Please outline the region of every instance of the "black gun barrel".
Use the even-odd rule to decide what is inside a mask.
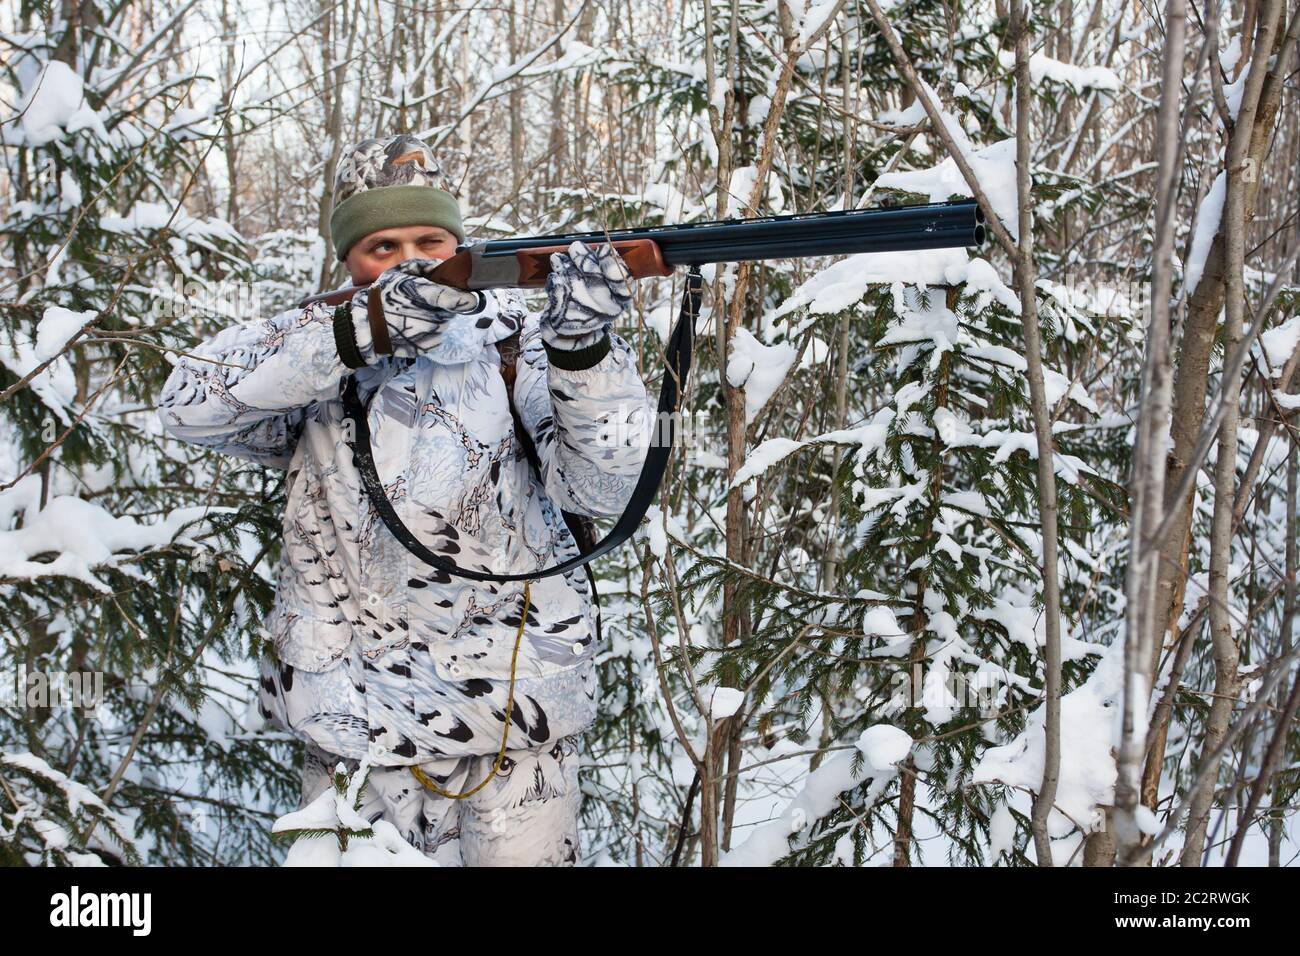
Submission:
[[[975,201],[965,201],[712,221],[708,222],[490,240],[480,245],[477,252],[488,259],[532,248],[567,245],[576,240],[592,243],[648,239],[659,245],[665,263],[672,266],[748,261],[794,257],[981,246],[985,239],[984,215]]]

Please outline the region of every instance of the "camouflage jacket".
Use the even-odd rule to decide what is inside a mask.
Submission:
[[[340,389],[349,372],[336,353],[330,306],[314,305],[222,331],[178,361],[164,388],[159,412],[166,431],[182,440],[289,472],[275,605],[265,629],[276,654],[262,659],[259,704],[264,717],[332,754],[358,758],[369,751],[380,765],[414,764],[443,756],[496,753],[502,737],[512,652],[522,609],[522,583],[483,584],[446,575],[409,554],[387,530],[368,501],[344,439]],[[591,367],[578,368],[542,338],[537,315],[528,313],[517,290],[488,292],[483,313],[449,325],[436,344],[417,359],[385,358],[354,373],[368,416],[378,472],[400,517],[426,546],[468,568],[509,574],[547,567],[579,550],[559,511],[615,517],[628,501],[646,455],[654,415],[630,345],[610,330],[608,352]],[[541,746],[590,726],[596,711],[596,622],[585,572],[581,569],[531,582],[531,600],[518,657],[509,749]],[[523,327],[513,399],[543,466],[539,476],[520,451],[495,343]]]

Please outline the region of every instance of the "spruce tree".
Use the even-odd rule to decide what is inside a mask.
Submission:
[[[141,5],[127,3],[107,13],[85,4],[83,14],[112,18],[101,31],[83,33],[77,22],[44,22],[34,5],[20,12],[28,32],[11,38],[0,77],[22,117],[3,126],[7,189],[0,234],[14,258],[2,264],[7,297],[0,343],[0,429],[9,451],[1,481],[0,616],[14,693],[0,706],[0,850],[12,862],[248,863],[273,858],[264,832],[293,787],[290,751],[253,731],[261,723],[252,704],[255,675],[249,652],[270,600],[269,570],[277,554],[279,477],[180,447],[161,434],[154,402],[178,352],[221,326],[256,317],[247,243],[227,222],[190,213],[187,205],[210,150],[232,111],[220,98],[202,112],[188,106],[203,77],[172,73],[172,59],[136,61],[136,44],[160,26]],[[95,694],[41,698],[42,682],[63,683],[87,674]]]

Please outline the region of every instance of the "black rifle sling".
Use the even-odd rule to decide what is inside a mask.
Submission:
[[[518,331],[496,344],[500,359],[500,373],[506,387],[508,403],[514,425],[514,434],[525,457],[540,481],[545,480],[539,455],[519,413],[514,397],[514,384],[516,379],[521,337]],[[595,525],[592,518],[562,509],[560,513],[574,538],[581,554],[587,554],[597,542]],[[584,566],[590,587],[591,599],[597,610],[596,619],[597,642],[603,641],[598,584],[592,567],[589,563]]]
[[[354,462],[369,500],[386,527],[408,551],[423,562],[450,575],[479,581],[500,582],[532,580],[564,573],[587,564],[609,552],[632,537],[655,498],[672,451],[677,425],[675,418],[681,387],[687,382],[692,360],[694,322],[699,310],[703,281],[697,266],[688,271],[680,312],[665,349],[666,367],[649,445],[642,470],[627,506],[609,533],[585,552],[544,569],[507,575],[458,567],[449,557],[433,553],[407,528],[389,500],[376,469],[365,410],[360,401],[355,376],[347,376],[341,395],[345,419],[351,422],[353,440],[348,443],[353,452]]]

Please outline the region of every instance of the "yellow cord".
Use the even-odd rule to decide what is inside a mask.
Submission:
[[[476,793],[495,777],[503,761],[506,750],[513,704],[517,657],[530,604],[530,591],[529,582],[525,580],[523,588],[523,608],[512,655],[507,705],[501,746],[491,771],[485,779],[472,789],[459,794],[454,794],[440,788],[416,766],[412,765],[410,769],[415,778],[428,789],[442,796],[452,799],[464,799]]]

